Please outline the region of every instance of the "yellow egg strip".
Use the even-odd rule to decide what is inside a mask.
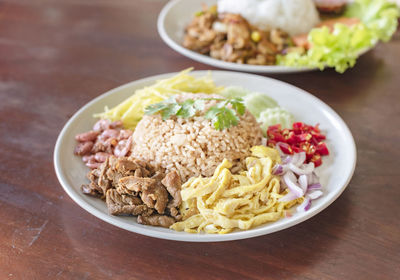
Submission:
[[[171,225],[171,229],[193,233],[200,232],[225,234],[235,229],[246,230],[268,222],[272,222],[284,217],[286,210],[303,201],[303,197],[289,202],[280,202],[279,199],[285,195],[287,191],[281,191],[280,181],[278,176],[272,174],[272,168],[276,163],[280,163],[280,157],[277,150],[263,146],[256,146],[251,149],[252,153],[251,157],[246,158],[246,169],[238,174],[232,174],[229,169],[233,166],[226,158],[217,168],[212,177],[204,178],[191,178],[183,185],[181,193],[183,202],[180,209],[184,220]]]

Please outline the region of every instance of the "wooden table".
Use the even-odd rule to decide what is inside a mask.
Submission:
[[[192,66],[198,69],[211,69],[206,65],[196,63],[174,52],[162,42],[156,31],[157,14],[166,1],[151,0],[2,0],[0,6],[0,279],[399,279],[400,271],[400,203],[399,146],[400,86],[400,46],[399,33],[389,44],[381,44],[372,51],[360,58],[355,68],[341,75],[331,71],[272,76],[308,90],[334,108],[350,126],[357,144],[358,161],[354,176],[346,191],[328,208],[310,220],[283,231],[252,239],[231,242],[202,244],[176,242],[146,237],[117,228],[98,219],[77,206],[64,192],[55,175],[52,156],[56,137],[69,117],[84,104],[105,91],[127,82],[151,75],[180,70]]]

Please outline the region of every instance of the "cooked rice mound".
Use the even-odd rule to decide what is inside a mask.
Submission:
[[[210,120],[204,118],[203,114],[199,114],[194,117],[188,119],[178,118],[173,118],[163,121],[159,114],[148,116],[146,114],[138,124],[133,135],[133,146],[131,156],[145,160],[155,165],[159,165],[169,171],[176,170],[184,181],[191,177],[200,175],[210,177],[213,173],[215,169],[225,158],[233,163],[232,171],[239,170],[242,166],[243,160],[250,155],[250,148],[255,145],[261,145],[262,131],[254,116],[246,109],[246,113],[240,117],[240,121],[237,125],[221,131],[215,130]],[[178,102],[189,98],[199,98],[205,96],[201,94],[187,95],[178,97]],[[205,110],[214,104],[216,101],[207,101]]]

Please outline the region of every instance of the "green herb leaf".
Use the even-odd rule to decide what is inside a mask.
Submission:
[[[201,111],[204,110],[205,104],[205,100],[203,99],[196,99],[193,105],[194,105],[194,107],[197,111]]]
[[[162,115],[162,119],[165,120],[169,119],[170,117],[175,115],[180,111],[181,107],[182,106],[177,103],[170,103],[169,106],[168,106],[162,110],[161,115]]]
[[[187,99],[187,100],[182,103],[181,102],[181,107],[179,111],[178,111],[176,115],[179,117],[185,118],[189,118],[195,115],[196,111],[195,107],[194,106],[195,100],[191,99]]]
[[[245,112],[246,108],[244,104],[244,100],[241,98],[233,98],[229,101],[230,105],[231,103],[233,108],[239,115],[243,115]]]
[[[145,108],[144,113],[147,115],[152,115],[158,113],[162,111],[168,107],[168,104],[166,103],[158,103],[150,105]]]
[[[170,98],[159,103],[153,104],[145,108],[145,114],[148,115],[157,114],[157,113],[161,114],[163,121],[173,116],[184,118],[189,118],[194,116],[199,111],[203,111],[207,100],[216,100],[217,104],[209,109],[205,114],[205,119],[210,119],[213,125],[216,130],[222,130],[238,124],[239,120],[238,115],[243,115],[246,109],[242,98],[230,98],[226,99],[222,98],[210,98],[188,99],[181,103],[178,103],[174,98]],[[230,103],[232,109],[228,107]]]
[[[181,105],[178,104],[174,98],[170,98],[161,102],[150,105],[145,108],[144,113],[147,115],[151,115],[159,113],[161,114],[163,120],[165,120],[176,114],[181,109]]]
[[[239,121],[239,117],[237,116],[235,111],[227,107],[220,108],[217,106],[212,106],[207,112],[205,116],[205,118],[209,119],[211,120],[213,125],[216,130],[222,130],[229,127],[237,125]]]

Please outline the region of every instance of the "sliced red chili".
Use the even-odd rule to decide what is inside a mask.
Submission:
[[[274,140],[268,139],[267,142],[267,146],[272,147],[272,148],[275,147],[275,146],[277,142]]]
[[[279,147],[282,151],[283,152],[286,154],[293,154],[293,152],[292,148],[289,144],[282,142],[281,141],[278,145]]]
[[[299,142],[297,138],[297,134],[296,136],[295,134],[292,130],[291,133],[290,131],[286,139],[286,141],[287,143],[293,145]]]
[[[282,129],[280,124],[275,125],[268,127],[267,132],[268,140],[267,145],[271,147],[278,145],[284,154],[290,154],[304,152],[306,153],[306,162],[314,162],[315,166],[318,166],[322,164],[321,156],[329,155],[329,151],[326,145],[323,141],[327,138],[320,131],[319,124],[313,126],[305,124],[301,122],[297,122],[292,125],[293,129]]]
[[[271,131],[269,135],[269,139],[273,140],[277,142],[284,142],[285,140],[285,139],[279,132]]]
[[[304,142],[309,141],[313,138],[311,134],[309,133],[303,133],[296,135],[297,142]]]
[[[296,132],[300,132],[303,131],[304,125],[304,123],[300,122],[296,122],[291,126],[293,126],[293,130]]]
[[[300,148],[296,146],[292,146],[292,149],[294,153],[299,153],[304,151]]]
[[[321,142],[317,144],[316,148],[316,152],[321,155],[323,156],[328,155],[329,155],[329,151],[325,143],[323,142]]]
[[[313,162],[315,166],[316,167],[320,166],[322,164],[322,160],[320,155],[319,154],[315,154],[310,161],[311,162]]]

